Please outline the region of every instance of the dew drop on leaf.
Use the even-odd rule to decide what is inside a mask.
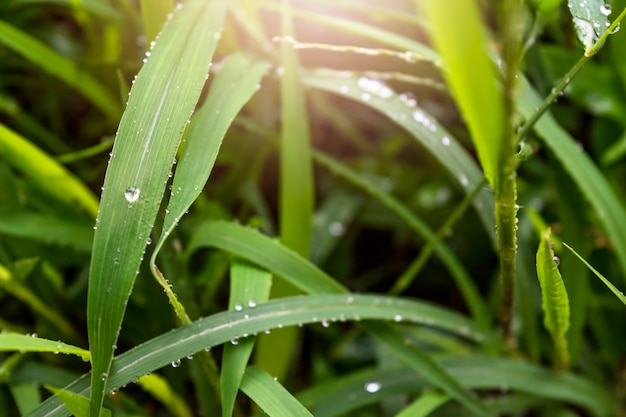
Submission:
[[[181,364],[181,360],[180,359],[176,359],[176,360],[171,362],[171,366],[174,368],[178,368]]]
[[[381,388],[381,384],[378,382],[369,382],[364,387],[366,391],[370,393],[374,393],[378,392]]]
[[[132,186],[129,186],[124,193],[124,195],[127,201],[131,203],[136,201],[139,199],[140,193],[140,189],[136,187]]]

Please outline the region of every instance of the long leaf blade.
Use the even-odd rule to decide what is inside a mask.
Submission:
[[[486,41],[483,36],[484,28],[480,26],[481,18],[475,1],[453,1],[439,2],[429,1],[421,3],[432,24],[430,34],[444,61],[446,69],[444,75],[453,91],[458,105],[466,120],[482,166],[489,181],[494,188],[497,182],[498,168],[504,134],[504,123],[503,100],[497,84],[498,76],[493,64],[486,52]]]
[[[181,136],[198,99],[206,78],[225,13],[226,1],[214,0],[209,2],[193,1],[179,6],[174,18],[165,27],[134,83],[127,108],[122,117],[106,176],[94,241],[88,295],[88,333],[92,355],[92,384],[91,415],[97,417],[102,403],[106,382],[126,304],[143,256]]]

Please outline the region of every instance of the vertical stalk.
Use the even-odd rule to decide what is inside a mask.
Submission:
[[[513,342],[511,327],[514,308],[514,291],[516,275],[517,234],[517,190],[516,177],[517,161],[516,154],[518,145],[514,127],[515,123],[515,95],[516,77],[521,50],[524,25],[524,9],[520,0],[506,0],[497,2],[497,12],[502,50],[502,81],[504,96],[504,103],[505,129],[494,189],[495,193],[495,204],[496,226],[499,246],[500,264],[501,301],[500,306],[500,318],[503,329],[503,339],[512,346]]]

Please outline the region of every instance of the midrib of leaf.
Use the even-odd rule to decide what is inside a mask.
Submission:
[[[92,357],[92,381],[91,415],[97,417],[101,408],[106,382],[126,304],[141,262],[182,133],[199,97],[218,38],[215,34],[220,31],[226,7],[226,0],[201,1],[189,1],[175,13],[174,17],[165,27],[145,64],[135,79],[126,110],[121,120],[105,180],[94,242],[88,293],[88,332]],[[125,192],[131,185],[139,190],[137,201],[126,201]]]

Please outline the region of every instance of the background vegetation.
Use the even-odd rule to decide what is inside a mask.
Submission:
[[[626,2],[535,0],[434,1],[382,0],[309,1],[191,0],[176,5],[170,0],[12,0],[0,2],[0,402],[1,415],[242,416],[263,412],[273,416],[416,416],[501,415],[524,416],[626,416],[626,349],[623,289],[626,275],[626,115],[626,35],[618,30]],[[597,269],[592,272],[562,241]]]

